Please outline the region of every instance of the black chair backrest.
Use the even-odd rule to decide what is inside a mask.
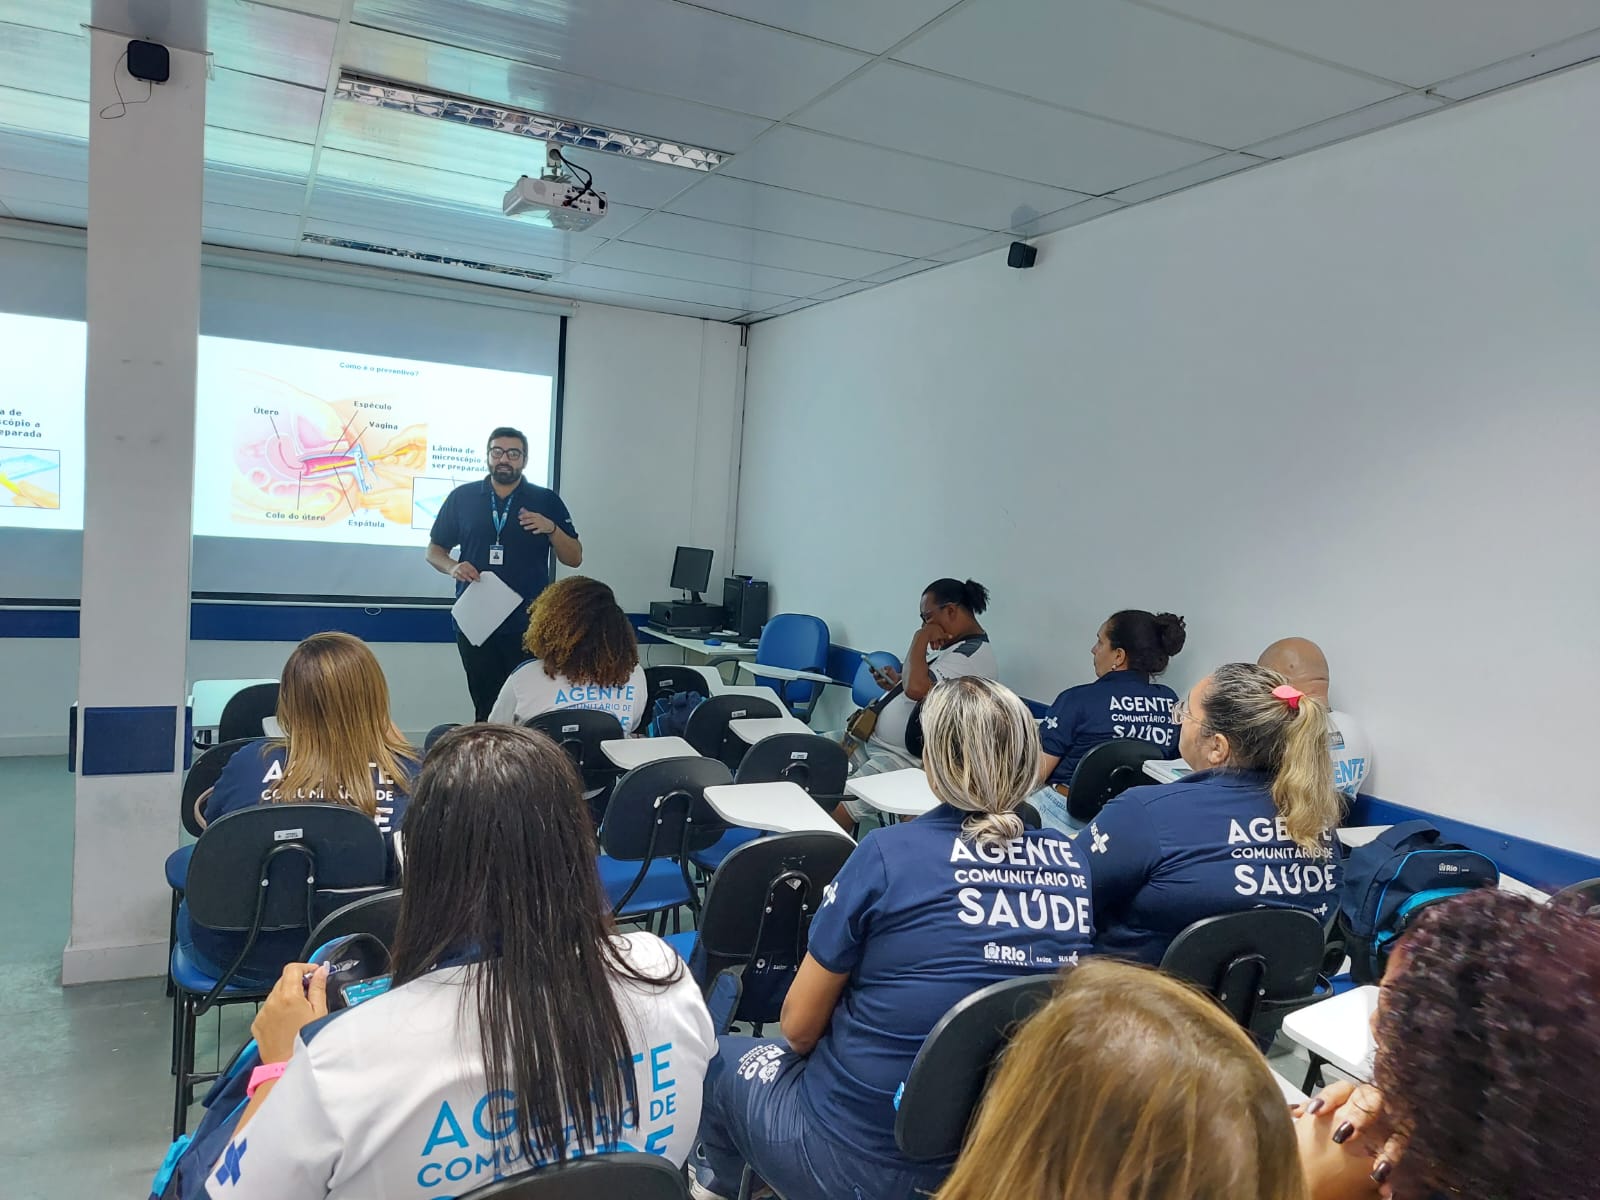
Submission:
[[[431,750],[436,742],[445,734],[454,729],[459,727],[459,723],[442,723],[431,728],[425,736],[423,747],[424,754]]]
[[[937,1023],[924,1042],[908,1074],[896,1116],[895,1139],[902,1153],[916,1162],[954,1157],[961,1146],[998,1054],[1012,1038],[1017,1027],[1047,1001],[1056,984],[1057,975],[1023,976],[987,986],[954,1005]]]
[[[327,804],[283,803],[262,805],[230,813],[207,827],[195,847],[188,869],[185,897],[193,921],[215,930],[242,932],[250,929],[260,907],[261,931],[307,929],[339,904],[383,888],[389,854],[373,819],[354,807]]]
[[[594,710],[566,709],[543,713],[524,722],[525,726],[546,734],[565,750],[582,775],[586,791],[605,786],[616,777],[617,771],[600,748],[600,742],[620,739],[625,736],[620,723],[613,714]]]
[[[783,714],[775,698],[770,701],[760,697],[743,694],[725,694],[709,698],[695,708],[689,717],[685,731],[685,738],[699,755],[721,761],[731,770],[738,767],[747,749],[746,744],[731,733],[728,727],[731,720],[741,719],[773,718]]]
[[[738,846],[722,861],[710,882],[700,919],[695,967],[708,994],[717,975],[732,969],[742,977],[740,1005],[727,1019],[758,1023],[778,1020],[784,998],[805,953],[811,921],[823,900],[823,890],[831,883],[856,846],[843,833],[805,832],[767,836]]]
[[[228,700],[219,719],[217,738],[219,742],[260,737],[265,736],[264,719],[276,715],[280,685],[274,683],[252,684],[241,690]]]
[[[770,736],[751,746],[740,761],[735,776],[735,783],[793,782],[815,798],[825,808],[831,811],[844,794],[849,771],[847,754],[839,743],[816,734],[790,733]]]
[[[724,764],[707,758],[675,758],[648,763],[625,773],[616,783],[600,831],[601,850],[614,860],[643,862],[655,858],[679,858],[685,852],[709,848],[728,829],[703,797],[705,787],[732,783],[732,776]]]
[[[698,671],[681,665],[648,666],[644,668],[647,686],[647,713],[653,712],[655,703],[679,693],[692,692],[705,696],[709,694],[710,687],[705,677]]]
[[[1568,885],[1552,896],[1550,903],[1573,908],[1592,916],[1600,916],[1600,878],[1593,878]]]
[[[1031,802],[1024,801],[1019,803],[1016,812],[1021,819],[1026,830],[1038,830],[1042,828],[1042,819],[1037,809]]]
[[[217,744],[209,748],[193,763],[184,779],[180,794],[180,820],[183,828],[197,839],[205,829],[195,818],[195,805],[201,795],[215,786],[224,768],[235,753],[253,739],[240,738]]]
[[[1143,774],[1142,764],[1146,761],[1163,757],[1162,750],[1148,743],[1131,739],[1116,739],[1093,747],[1080,760],[1070,781],[1067,802],[1069,812],[1077,821],[1092,821],[1108,801],[1129,787],[1153,781]]]
[[[369,895],[333,910],[311,931],[302,954],[302,961],[309,961],[313,952],[322,945],[337,938],[360,933],[373,936],[392,954],[402,892],[396,888]]]
[[[1185,929],[1170,944],[1161,962],[1162,971],[1190,981],[1211,994],[1244,1029],[1261,1035],[1275,1031],[1272,1022],[1310,997],[1317,990],[1326,941],[1323,923],[1312,913],[1286,908],[1259,908],[1199,920]]]
[[[688,1194],[683,1172],[662,1156],[640,1152],[617,1152],[591,1155],[517,1174],[462,1194],[458,1200],[685,1200]]]

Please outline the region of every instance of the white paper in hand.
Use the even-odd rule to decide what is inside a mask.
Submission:
[[[485,571],[461,593],[453,605],[452,614],[458,627],[472,645],[482,645],[507,617],[523,603],[519,594],[492,572]]]

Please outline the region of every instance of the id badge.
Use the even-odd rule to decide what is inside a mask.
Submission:
[[[503,545],[497,544],[490,547],[488,560],[490,565],[503,565],[504,559],[504,550]]]

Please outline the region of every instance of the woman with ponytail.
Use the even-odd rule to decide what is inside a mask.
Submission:
[[[950,1006],[988,984],[1023,974],[1052,972],[1088,951],[1093,930],[1089,867],[1081,848],[1055,831],[1025,831],[1016,810],[1032,787],[1039,751],[1035,722],[1019,697],[994,681],[966,676],[934,686],[923,708],[924,768],[939,806],[921,817],[867,834],[828,889],[811,927],[808,953],[783,1004],[783,1042],[724,1037],[707,1078],[701,1141],[690,1192],[698,1198],[735,1196],[744,1163],[788,1200],[919,1195],[936,1189],[951,1163],[914,1164],[899,1154],[894,1137],[896,1094],[927,1034]]]
[[[1231,663],[1199,682],[1176,708],[1181,755],[1196,771],[1170,785],[1132,788],[1113,799],[1080,837],[1092,863],[1097,930],[1095,950],[1157,964],[1176,934],[1202,918],[1259,907],[1294,907],[1329,921],[1336,907],[1340,872],[1333,850],[1333,830],[1341,815],[1341,801],[1333,785],[1326,707],[1288,684],[1282,675],[1253,664]]]

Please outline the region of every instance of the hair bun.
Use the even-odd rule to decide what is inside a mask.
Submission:
[[[1184,617],[1170,613],[1160,613],[1155,616],[1159,642],[1164,653],[1170,656],[1178,654],[1183,648],[1186,642],[1186,627]]]
[[[988,589],[980,583],[970,578],[965,581],[964,587],[967,607],[975,614],[980,614],[985,611],[988,603]]]

